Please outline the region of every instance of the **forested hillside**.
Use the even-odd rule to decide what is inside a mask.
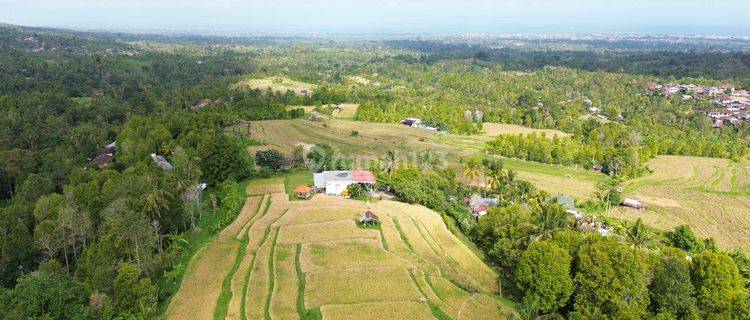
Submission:
[[[12,319],[49,317],[55,319],[124,318],[149,318],[157,314],[157,302],[169,297],[184,268],[184,255],[189,253],[186,239],[191,236],[189,230],[207,229],[202,233],[213,234],[237,215],[233,182],[252,175],[252,160],[240,149],[253,141],[238,140],[222,130],[238,119],[286,118],[298,117],[304,112],[285,108],[291,104],[303,104],[301,98],[289,93],[267,94],[259,91],[229,92],[231,76],[252,72],[257,66],[249,56],[226,52],[201,56],[184,53],[163,53],[141,49],[121,41],[77,37],[65,33],[0,28],[0,198],[0,269],[2,318]],[[88,161],[107,152],[114,152],[114,162],[101,169]],[[153,162],[151,154],[166,155],[174,170],[165,171]],[[196,195],[199,182],[209,182],[209,193]],[[203,99],[210,99],[211,104],[197,111],[190,108]],[[200,218],[213,205],[211,219]],[[113,151],[104,148],[114,141]]]

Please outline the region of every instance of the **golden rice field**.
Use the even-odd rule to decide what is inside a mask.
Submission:
[[[311,95],[316,85],[297,81],[282,77],[269,77],[262,79],[248,79],[242,80],[232,85],[230,89],[239,90],[267,90],[269,89],[275,92],[284,93],[288,91],[293,91],[295,94],[300,95],[306,93]]]
[[[333,118],[348,119],[352,119],[354,118],[359,107],[359,104],[347,103],[336,105],[340,108],[333,110],[331,115]],[[295,109],[299,108],[303,109],[307,114],[315,110],[315,106],[290,106],[286,109]],[[335,105],[329,105],[333,107]],[[328,106],[327,104],[323,106]]]
[[[724,159],[674,156],[662,156],[653,160],[648,164],[654,173],[630,182],[626,187],[626,196],[642,200],[648,208],[643,212],[617,207],[611,215],[631,221],[641,217],[647,224],[657,228],[667,230],[679,225],[686,224],[690,226],[702,237],[714,237],[723,248],[740,248],[750,251],[750,161],[737,163]]]
[[[252,122],[251,136],[263,142],[263,146],[250,147],[250,152],[272,148],[287,154],[291,153],[295,145],[302,144],[313,145],[323,143],[331,145],[339,153],[355,159],[355,167],[368,168],[371,159],[381,158],[387,151],[396,151],[401,162],[415,162],[417,152],[428,149],[437,152],[448,166],[458,167],[462,158],[481,153],[486,142],[501,134],[528,134],[532,132],[539,134],[544,132],[551,138],[555,133],[562,137],[565,133],[552,130],[541,130],[512,125],[505,125],[485,123],[485,133],[469,136],[451,134],[442,136],[429,131],[404,126],[399,124],[377,123],[370,123],[338,119],[330,119],[323,121],[298,120],[270,120]],[[583,199],[591,197],[595,191],[597,183],[607,177],[578,168],[550,165],[512,159],[505,159],[506,168],[516,170],[521,178],[529,180],[539,187],[553,194],[564,194]],[[356,136],[351,134],[356,131]]]
[[[368,203],[316,194],[311,200],[290,202],[285,193],[257,194],[262,190],[283,191],[283,185],[272,186],[266,182],[248,186],[248,199],[237,219],[199,252],[191,261],[179,291],[171,302],[164,317],[168,319],[271,319],[298,320],[322,318],[327,320],[352,319],[508,319],[513,311],[495,294],[499,291],[496,273],[449,231],[438,214],[424,207],[388,201]],[[364,228],[356,225],[355,219],[367,210],[373,210],[383,222],[381,228]]]

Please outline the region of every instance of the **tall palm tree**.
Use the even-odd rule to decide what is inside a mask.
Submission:
[[[520,180],[513,184],[515,190],[522,201],[526,201],[529,195],[533,190],[533,185],[529,182],[525,180]]]
[[[625,236],[626,238],[626,242],[631,245],[632,248],[639,249],[645,246],[648,246],[652,239],[651,235],[649,231],[640,217],[636,222],[627,227]]]
[[[440,164],[440,160],[438,156],[434,151],[428,149],[423,151],[418,154],[417,158],[419,165],[422,170],[429,170],[437,168]]]
[[[505,175],[506,183],[511,184],[513,184],[515,181],[517,177],[517,172],[514,170],[511,169],[507,171]]]
[[[557,230],[568,228],[567,213],[563,207],[555,201],[553,202],[549,202],[541,205],[539,210],[535,212],[535,221],[536,229],[534,233],[531,237],[533,241],[542,241],[551,239],[553,234]]]
[[[144,195],[142,200],[143,200],[144,205],[142,210],[146,215],[152,219],[155,219],[161,216],[161,212],[169,209],[169,198],[172,196],[166,190],[159,188]]]
[[[475,182],[480,173],[481,168],[481,164],[479,160],[475,158],[469,158],[463,165],[463,173],[465,177],[469,180],[469,185],[471,190],[471,183]]]
[[[502,160],[494,158],[491,158],[484,162],[484,167],[485,175],[492,189],[498,189],[498,188],[504,177],[504,172],[503,170],[504,164]]]
[[[397,159],[396,155],[394,151],[388,151],[383,158],[381,164],[381,170],[387,172],[385,173],[389,174],[394,170],[396,169],[397,163]]]

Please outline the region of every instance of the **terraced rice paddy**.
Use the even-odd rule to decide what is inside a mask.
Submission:
[[[265,181],[248,187],[249,198],[238,218],[200,251],[191,262],[179,292],[172,301],[165,315],[166,319],[397,319],[504,319],[510,317],[511,309],[496,298],[498,276],[476,256],[447,229],[439,215],[423,207],[388,201],[367,204],[363,202],[318,195],[307,201],[290,201],[284,192],[257,195],[258,190],[283,190],[283,183],[273,186]],[[368,209],[378,214],[382,222],[381,228],[359,228],[354,220]]]
[[[323,143],[333,146],[338,153],[355,159],[355,167],[368,168],[371,159],[381,158],[387,151],[397,151],[400,161],[415,162],[417,152],[428,149],[436,152],[443,158],[446,165],[457,167],[461,159],[482,152],[485,143],[500,134],[527,134],[533,132],[540,134],[544,132],[551,137],[556,133],[561,136],[566,134],[552,130],[540,130],[511,125],[503,125],[486,123],[485,133],[480,135],[466,136],[452,134],[441,136],[429,131],[396,124],[376,123],[369,123],[337,119],[331,119],[324,121],[292,120],[273,120],[253,122],[251,135],[266,145],[251,148],[251,152],[273,148],[290,155],[295,145],[301,143],[313,145]],[[603,175],[577,168],[551,165],[511,159],[505,159],[506,168],[516,170],[521,178],[529,180],[539,187],[553,194],[564,194],[584,199],[592,196],[599,181],[607,178]],[[354,131],[359,133],[355,136],[351,136]]]
[[[643,201],[648,209],[644,211],[637,211],[618,207],[611,214],[616,217],[631,220],[641,218],[648,224],[657,228],[667,230],[683,224],[689,225],[701,236],[715,238],[721,247],[728,248],[740,248],[750,251],[750,162],[735,163],[724,159],[672,156],[663,156],[649,162],[649,167],[653,170],[653,174],[634,180],[626,186],[626,195]]]

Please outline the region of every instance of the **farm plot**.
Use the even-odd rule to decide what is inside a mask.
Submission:
[[[630,220],[642,218],[647,224],[666,231],[682,224],[690,225],[701,237],[714,237],[722,248],[740,248],[750,251],[750,189],[747,184],[750,179],[750,162],[734,163],[728,160],[722,159],[673,156],[662,156],[651,161],[648,165],[653,170],[652,174],[632,181],[625,188],[626,196],[638,199],[644,202],[648,208],[644,211],[637,211],[618,207],[610,213],[615,217]]]
[[[282,225],[293,225],[328,222],[340,220],[353,220],[362,214],[355,209],[349,208],[344,208],[332,206],[328,207],[317,206],[319,207],[311,209],[300,208],[289,213],[276,223]]]
[[[346,104],[341,104],[334,106],[334,110],[332,114],[333,118],[350,119],[354,118],[356,114],[360,104],[354,104],[348,103]]]
[[[228,226],[221,232],[221,236],[228,237],[235,236],[239,241],[242,236],[242,232],[241,232],[254,216],[258,210],[262,202],[263,197],[257,196],[248,197],[240,213],[236,219]]]
[[[321,308],[322,316],[327,320],[347,320],[351,319],[370,320],[382,320],[391,319],[395,320],[410,319],[432,319],[428,305],[423,303],[411,302],[385,302],[381,303],[365,303],[345,305],[328,305]]]
[[[401,162],[414,161],[417,152],[428,149],[437,152],[448,166],[458,167],[460,159],[482,152],[485,143],[498,134],[515,134],[527,132],[540,133],[544,131],[522,127],[503,125],[492,127],[492,131],[481,135],[466,136],[450,134],[443,136],[428,131],[396,124],[378,123],[369,123],[337,119],[323,121],[299,120],[270,120],[253,122],[251,135],[265,144],[261,149],[274,148],[288,155],[292,152],[294,145],[302,143],[311,145],[323,143],[331,145],[338,153],[355,159],[354,167],[367,168],[371,160],[379,158],[389,151],[396,151]],[[506,168],[516,170],[521,178],[530,180],[546,191],[555,194],[564,194],[584,199],[592,196],[599,181],[606,179],[604,175],[592,173],[579,168],[549,165],[505,158]],[[556,133],[549,130],[548,135]]]
[[[371,302],[419,301],[420,295],[407,270],[402,268],[363,268],[343,271],[337,270],[329,270],[307,273],[305,298],[306,308],[312,308],[334,304],[347,304]]]
[[[367,267],[401,267],[406,268],[412,266],[409,262],[383,249],[379,240],[350,240],[325,243],[314,243],[306,244],[302,247],[301,260],[301,267],[304,272],[311,272],[327,270],[343,270]]]
[[[282,227],[279,242],[284,243],[323,242],[340,240],[361,239],[379,239],[379,234],[376,230],[362,229],[356,227],[354,220],[340,220],[327,222],[292,225]]]
[[[285,193],[284,178],[270,178],[268,179],[257,180],[250,183],[247,188],[247,195],[259,195],[279,193]]]
[[[270,312],[272,319],[295,320],[300,318],[296,308],[299,280],[296,273],[296,263],[295,259],[297,247],[291,244],[278,244],[275,248],[273,260],[274,273],[274,285],[270,303]]]
[[[187,269],[179,290],[172,300],[165,314],[165,319],[213,319],[217,301],[222,291],[222,281],[231,268],[235,260],[235,254],[240,243],[231,239],[225,241],[216,241],[206,244],[195,256],[191,261]]]
[[[312,93],[316,85],[297,81],[282,77],[267,77],[269,78],[257,79],[248,79],[240,81],[231,86],[231,89],[238,90],[253,90],[257,89],[262,91],[269,90],[279,93],[284,93],[288,91],[292,91],[298,95],[305,95],[312,94]]]
[[[509,314],[510,309],[491,297],[496,291],[497,275],[447,230],[439,215],[425,208],[388,201],[366,204],[362,202],[320,195],[308,201],[290,202],[284,192],[261,196],[251,196],[245,208],[256,208],[254,213],[243,212],[225,236],[218,235],[213,246],[206,246],[192,262],[181,289],[169,307],[166,319],[269,319],[297,320],[316,316],[325,319],[429,319],[455,314],[454,319],[481,319]],[[364,210],[372,210],[381,217],[382,224],[375,228],[359,228],[354,221]],[[472,294],[456,284],[469,281],[457,275],[472,273],[470,278],[486,281],[486,285],[472,283]],[[430,281],[433,277],[438,284],[434,290]],[[248,192],[257,191],[248,187]]]

